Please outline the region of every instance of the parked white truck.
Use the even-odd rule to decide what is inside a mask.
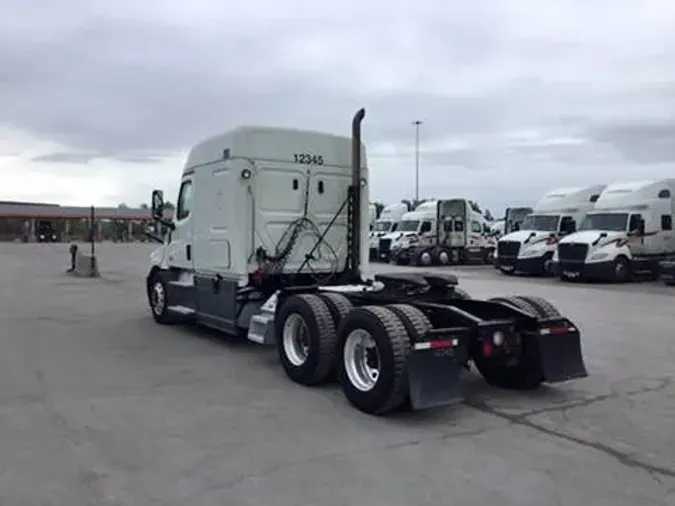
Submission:
[[[436,201],[429,201],[419,204],[414,210],[403,214],[395,232],[391,232],[379,238],[378,249],[378,255],[380,260],[388,262],[402,250],[415,243],[420,242],[427,243],[435,233],[436,225]]]
[[[370,260],[379,260],[379,243],[380,239],[390,233],[396,232],[399,224],[403,216],[408,210],[407,205],[403,203],[388,205],[383,209],[373,228],[371,229],[369,237]],[[388,261],[388,257],[384,255],[383,259]]]
[[[647,275],[655,278],[658,274],[658,262],[675,257],[675,235],[672,222],[675,218],[675,178],[646,181],[626,182],[609,185],[601,194],[594,207],[581,223],[576,233],[567,236],[559,242],[554,260],[555,270],[563,280],[587,279],[610,280],[620,282],[626,281],[635,276]]]
[[[401,409],[439,406],[462,401],[462,374],[472,363],[492,385],[530,390],[544,382],[557,382],[587,376],[581,353],[579,327],[560,314],[550,303],[538,297],[516,296],[476,301],[456,291],[457,277],[427,272],[370,276],[368,269],[368,174],[365,148],[361,142],[361,122],[366,112],[362,108],[352,119],[352,139],[325,133],[266,127],[241,128],[203,141],[190,150],[182,175],[176,211],[171,221],[164,217],[163,193],[156,189],[152,195],[152,216],[171,230],[151,257],[145,284],[152,315],[159,325],[192,321],[276,349],[287,378],[300,385],[311,386],[337,379],[347,400],[363,412],[380,415]]]
[[[536,205],[532,213],[526,216],[522,222],[519,230],[506,235],[498,241],[495,263],[495,267],[506,274],[522,273],[527,274],[552,274],[553,258],[557,243],[561,237],[575,232],[578,225],[595,204],[606,185],[594,185],[581,188],[559,188],[545,194]]]
[[[473,263],[486,263],[490,258],[490,251],[488,239],[489,233],[488,222],[478,207],[473,204],[469,199],[461,198],[454,198],[435,201],[428,206],[429,210],[435,214],[433,221],[436,227],[428,237],[411,241],[406,246],[395,249],[392,253],[392,258],[396,263],[426,266]]]

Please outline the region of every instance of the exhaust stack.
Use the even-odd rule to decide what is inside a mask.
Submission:
[[[349,252],[351,273],[354,278],[360,277],[360,260],[361,238],[361,178],[361,124],[365,116],[365,108],[360,108],[353,117],[352,126],[352,154],[351,158],[352,178],[352,209],[351,222],[349,226],[351,233],[351,249]]]

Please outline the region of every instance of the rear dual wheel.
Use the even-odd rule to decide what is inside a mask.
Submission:
[[[348,401],[358,409],[369,414],[384,414],[404,407],[408,401],[407,358],[411,348],[411,335],[426,332],[430,325],[423,313],[412,306],[405,305],[352,307],[348,299],[339,293],[315,295],[298,295],[289,297],[283,304],[276,319],[277,346],[282,365],[288,377],[296,383],[309,386],[326,382],[336,372],[344,394]]]

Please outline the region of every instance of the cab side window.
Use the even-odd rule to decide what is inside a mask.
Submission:
[[[641,218],[641,214],[634,214],[630,216],[628,231],[630,232],[634,232],[638,230],[639,230],[639,223]]]
[[[421,226],[420,231],[420,233],[426,233],[431,231],[431,222],[427,221],[424,221]]]
[[[176,213],[176,220],[182,220],[186,218],[190,215],[192,204],[192,195],[193,191],[192,181],[188,180],[183,182],[180,189]]]
[[[672,216],[670,215],[662,215],[661,218],[661,227],[663,231],[668,231],[672,230]]]
[[[473,233],[477,233],[478,234],[482,233],[482,228],[479,222],[473,222],[471,223],[472,231]]]

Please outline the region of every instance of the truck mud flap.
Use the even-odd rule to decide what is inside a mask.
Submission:
[[[545,381],[549,383],[561,382],[579,378],[587,377],[588,373],[583,359],[580,340],[580,334],[578,330],[569,320],[563,319],[543,321],[538,334],[538,347]]]
[[[452,350],[448,349],[430,350],[414,351],[408,358],[408,377],[410,398],[413,409],[423,409],[459,403],[464,400],[461,377],[463,368],[457,361]]]

